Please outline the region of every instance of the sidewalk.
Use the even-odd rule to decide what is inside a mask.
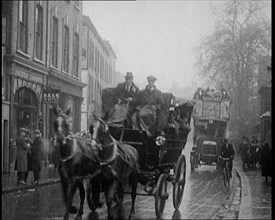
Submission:
[[[257,168],[256,170],[248,169],[244,171],[242,167],[242,163],[240,157],[236,157],[234,161],[234,167],[239,174],[241,179],[241,185],[242,189],[241,194],[242,194],[241,198],[241,202],[239,214],[239,219],[272,219],[272,204],[271,197],[272,193],[271,182],[271,178],[269,178],[269,182],[265,184],[265,179],[261,175],[261,169]]]
[[[38,185],[30,184],[33,180],[33,172],[29,170],[28,178],[27,180],[28,184],[26,185],[21,185],[17,184],[17,172],[13,172],[5,174],[2,173],[2,194],[13,192],[17,191],[18,190],[34,188],[38,186],[50,184],[59,182],[60,180],[58,171],[57,167],[56,170],[53,165],[51,165],[47,167],[42,166],[42,169],[40,173],[40,180]]]

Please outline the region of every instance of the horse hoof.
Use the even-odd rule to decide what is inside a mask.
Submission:
[[[78,209],[76,207],[72,206],[70,209],[70,213],[73,214],[77,213]]]
[[[135,219],[135,214],[130,214],[128,219],[130,220]]]
[[[77,216],[76,215],[75,220],[82,220],[82,216]]]

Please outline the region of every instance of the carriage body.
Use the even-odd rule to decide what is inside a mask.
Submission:
[[[181,203],[185,184],[186,162],[185,157],[182,153],[183,150],[187,141],[188,132],[177,134],[168,126],[168,122],[171,106],[175,109],[178,109],[181,117],[187,118],[188,123],[190,123],[193,107],[193,103],[177,99],[170,93],[162,93],[164,100],[164,105],[162,109],[158,114],[158,123],[161,123],[165,132],[165,141],[160,145],[157,141],[158,138],[164,136],[158,136],[154,135],[150,136],[143,130],[136,130],[131,128],[127,128],[124,123],[119,125],[112,123],[108,124],[111,134],[114,138],[122,143],[131,145],[138,151],[140,168],[141,172],[145,175],[149,175],[153,181],[153,192],[146,191],[146,185],[144,191],[148,194],[152,194],[155,198],[155,208],[157,217],[161,217],[165,205],[165,201],[168,197],[167,188],[167,182],[170,181],[173,185],[173,204],[175,209],[178,209]],[[116,97],[114,97],[113,88],[104,89],[102,95],[104,115],[108,117],[108,113],[116,103]]]

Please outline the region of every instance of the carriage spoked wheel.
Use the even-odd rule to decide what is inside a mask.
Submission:
[[[155,211],[157,218],[161,218],[163,214],[164,206],[165,208],[165,203],[168,198],[169,194],[167,192],[167,178],[166,174],[160,174],[158,178],[156,189],[155,194],[154,192],[155,202]]]
[[[178,158],[175,170],[175,178],[173,182],[173,205],[176,210],[178,209],[181,203],[184,191],[185,184],[186,178],[186,160],[185,155],[182,155]]]

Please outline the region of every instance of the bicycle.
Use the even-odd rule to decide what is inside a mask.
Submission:
[[[224,158],[220,156],[219,157],[220,159],[224,161],[225,161],[225,167],[224,165],[222,172],[223,170],[223,175],[224,183],[225,187],[228,187],[230,184],[230,176],[229,163],[229,159],[231,158]]]

